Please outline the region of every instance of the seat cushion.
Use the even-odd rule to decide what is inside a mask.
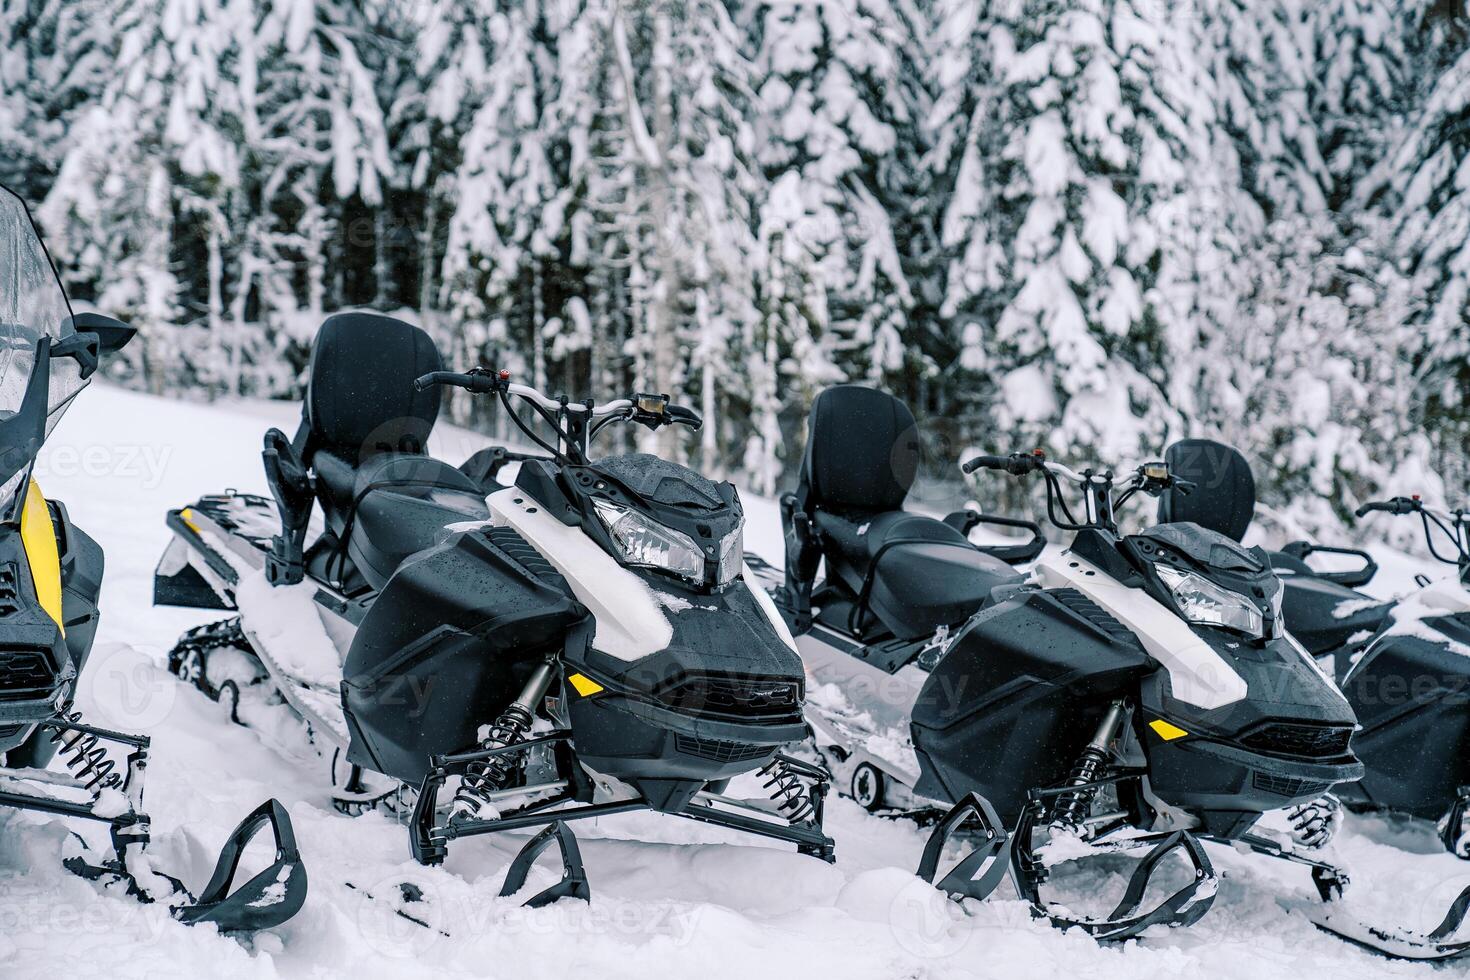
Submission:
[[[995,587],[1023,578],[1003,562],[976,549],[959,531],[937,519],[901,511],[889,511],[867,519],[851,520],[819,510],[814,519],[828,564],[828,577],[858,597],[867,588],[867,609],[898,639],[915,639],[932,634],[940,626],[958,624],[977,611]]]
[[[488,520],[490,515],[481,489],[467,475],[435,458],[414,454],[379,454],[358,468],[353,489],[353,504],[346,519],[349,558],[372,587],[380,590],[405,558],[436,543],[447,524]]]

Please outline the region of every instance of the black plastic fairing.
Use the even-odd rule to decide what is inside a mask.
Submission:
[[[509,528],[489,528],[453,534],[447,541],[407,559],[373,603],[356,634],[344,665],[342,698],[352,740],[348,759],[407,782],[421,781],[433,755],[463,751],[477,744],[479,727],[496,717],[519,691],[527,676],[547,655],[583,648],[591,636],[591,618],[553,568]]]
[[[1367,767],[1367,774],[1349,796],[1432,820],[1442,817],[1461,786],[1470,785],[1470,613],[1425,618],[1409,633],[1385,636],[1370,648],[1343,680],[1343,688],[1363,727],[1354,744]]]
[[[1155,665],[1126,628],[1074,590],[1033,590],[982,610],[957,634],[943,658],[933,668],[912,710],[912,738],[923,770],[916,792],[951,803],[975,791],[990,801],[1008,824],[1016,819],[1030,789],[1051,786],[1066,776],[1113,698],[1130,695]]]
[[[673,634],[665,648],[629,663],[592,647],[568,657],[569,665],[582,667],[599,680],[608,681],[629,697],[688,715],[746,723],[758,728],[774,724],[801,724],[805,674],[799,655],[783,641],[744,581],[720,593],[706,594],[682,587],[665,577],[638,570],[660,602]]]
[[[1195,630],[1246,683],[1246,694],[1239,701],[1209,710],[1174,697],[1167,671],[1160,670],[1141,684],[1138,736],[1148,758],[1151,790],[1165,802],[1231,826],[1248,827],[1241,814],[1279,808],[1316,798],[1335,785],[1360,779],[1364,769],[1350,747],[1355,718],[1351,708],[1307,658],[1285,636],[1258,644],[1226,631],[1196,626]]]
[[[805,675],[799,656],[780,637],[744,581],[716,594],[703,594],[647,573],[643,576],[664,608],[674,634],[665,649],[634,661],[624,661],[589,646],[567,652],[567,674],[582,673],[601,688],[587,696],[570,683],[566,692],[581,759],[593,769],[635,783],[656,809],[679,811],[704,784],[753,769],[783,745],[808,735],[802,715]]]

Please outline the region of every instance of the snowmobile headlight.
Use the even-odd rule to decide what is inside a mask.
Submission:
[[[719,546],[719,562],[717,570],[717,585],[722,587],[732,582],[742,574],[743,564],[743,520],[739,525],[722,539]]]
[[[1155,568],[1161,579],[1168,587],[1182,615],[1191,623],[1216,626],[1239,631],[1259,640],[1264,634],[1264,620],[1260,609],[1246,597],[1222,587],[1196,574],[1163,564],[1156,564]]]
[[[689,536],[650,519],[637,511],[602,500],[594,500],[595,511],[605,526],[623,562],[629,565],[659,569],[699,583],[703,582],[705,565],[703,555]]]

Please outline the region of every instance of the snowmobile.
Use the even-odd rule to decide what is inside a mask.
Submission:
[[[1465,761],[1470,715],[1465,709],[1470,670],[1464,659],[1470,621],[1470,546],[1466,529],[1470,516],[1463,511],[1447,513],[1428,506],[1416,497],[1399,497],[1360,506],[1357,517],[1379,512],[1420,518],[1429,552],[1436,560],[1456,567],[1457,574],[1436,580],[1420,576],[1417,590],[1390,602],[1377,600],[1354,590],[1371,579],[1377,565],[1364,551],[1296,543],[1271,558],[1285,584],[1284,614],[1289,631],[1333,673],[1360,721],[1354,749],[1366,767],[1363,779],[1336,792],[1352,811],[1394,813],[1432,822],[1447,851],[1470,860],[1470,768]],[[1200,482],[1202,489],[1186,501],[1161,497],[1160,512],[1163,519],[1178,508],[1188,508],[1193,519],[1238,539],[1247,528],[1254,503],[1254,487],[1246,461],[1234,449],[1204,440],[1193,440],[1170,448],[1169,456]],[[1361,556],[1363,567],[1338,573],[1317,571],[1297,560],[1318,551]]]
[[[196,900],[177,878],[151,870],[141,858],[150,838],[150,821],[142,806],[144,773],[149,757],[150,739],[88,725],[71,704],[98,627],[104,552],[71,518],[62,502],[45,498],[33,475],[37,454],[70,403],[90,381],[102,357],[122,349],[136,331],[119,321],[93,313],[74,314],[43,242],[21,198],[0,185],[0,465],[0,806],[107,824],[112,853],[95,856],[80,834],[69,838],[66,868],[145,902],[164,902],[185,923],[214,923],[221,931],[243,933],[273,927],[293,917],[304,901],[307,883],[286,809],[272,799],[253,812],[229,838],[204,891]],[[267,826],[275,836],[275,862],[231,893],[243,850]]]
[[[871,810],[943,812],[923,854],[918,874],[956,897],[983,899],[1009,874],[1036,916],[1110,941],[1132,937],[1155,925],[1189,925],[1208,911],[1217,883],[1203,841],[1217,842],[1306,866],[1323,902],[1312,917],[1320,927],[1384,951],[1424,959],[1459,955],[1470,943],[1452,938],[1470,902],[1470,889],[1435,932],[1424,936],[1361,925],[1336,902],[1348,880],[1343,872],[1254,827],[1265,811],[1307,803],[1364,772],[1350,745],[1356,719],[1343,696],[1281,624],[1282,586],[1263,553],[1191,523],[1171,523],[1120,536],[1115,514],[1130,497],[1188,489],[1164,462],[1145,462],[1116,487],[1112,472],[1069,469],[1038,452],[976,457],[962,466],[1044,479],[1051,524],[1074,535],[1070,547],[1056,555],[1043,553],[1026,576],[967,540],[958,514],[943,521],[902,510],[919,452],[913,416],[899,400],[871,388],[840,386],[822,393],[814,404],[798,490],[782,500],[787,560],[775,597],[793,626],[810,678],[807,714],[838,785]],[[1112,912],[1087,916],[1044,896],[1042,887],[1060,860],[1143,851]],[[940,868],[948,845],[957,838],[974,844],[947,872]],[[1068,503],[1064,482],[1081,488],[1080,518]],[[1036,546],[1009,545],[1012,560]]]
[[[564,880],[531,904],[589,892],[568,822],[634,810],[654,810],[780,840],[830,862],[834,845],[821,829],[827,774],[780,751],[805,737],[803,667],[785,623],[743,563],[743,510],[734,488],[647,453],[590,459],[592,438],[614,422],[699,428],[700,417],[661,395],[638,394],[599,405],[546,395],[497,371],[447,372],[427,333],[387,316],[358,312],[329,317],[314,342],[303,421],[294,440],[274,429],[265,436],[264,460],[273,499],[231,492],[199,500],[167,516],[175,536],[159,565],[155,598],[160,603],[238,610],[239,617],[182,640],[173,661],[178,674],[227,706],[232,719],[264,729],[263,708],[286,707],[305,727],[330,767],[335,799],[344,808],[386,806],[408,813],[412,854],[421,864],[440,864],[456,838],[543,826],[512,864],[502,895],[516,893],[536,855],[556,841],[562,850]],[[481,450],[457,469],[426,454],[445,386],[494,397],[538,452]],[[730,778],[758,772],[771,798],[740,799],[725,792]],[[551,442],[516,411],[516,399],[556,433]],[[509,486],[497,478],[511,462],[520,468]]]
[[[1325,545],[1300,539],[1268,553],[1272,565],[1285,584],[1283,611],[1289,631],[1319,662],[1330,664],[1335,677],[1342,678],[1386,623],[1394,603],[1373,598],[1358,590],[1373,580],[1379,566],[1364,549]],[[1164,454],[1171,471],[1197,485],[1188,496],[1165,491],[1158,499],[1159,521],[1189,520],[1240,542],[1251,525],[1256,508],[1255,481],[1247,460],[1234,448],[1209,439],[1185,439],[1172,444]],[[1315,555],[1333,556],[1328,560],[1339,564],[1344,557],[1357,561],[1358,566],[1326,571],[1307,563]]]

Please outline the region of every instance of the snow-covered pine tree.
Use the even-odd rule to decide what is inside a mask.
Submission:
[[[74,128],[80,134],[46,203],[46,221],[81,293],[127,300],[106,310],[139,316],[148,352],[161,345],[171,355],[148,360],[171,377],[149,377],[150,386],[187,387],[200,384],[269,393],[294,391],[302,352],[327,309],[376,297],[374,216],[391,163],[375,85],[383,67],[358,52],[361,43],[377,58],[363,5],[345,0],[174,0],[160,5],[142,0],[116,0],[107,8],[108,26],[118,37],[117,59],[97,108]],[[162,277],[179,277],[165,289]]]
[[[1351,201],[1359,182],[1397,142],[1421,84],[1413,60],[1419,17],[1412,9],[1420,5],[1385,0],[1324,0],[1308,5],[1314,51],[1313,65],[1315,80],[1310,104],[1317,140],[1332,180],[1328,201],[1336,211]]]
[[[809,395],[838,376],[812,348],[819,337],[847,374],[907,389],[904,366],[922,374],[929,368],[916,315],[923,302],[911,284],[925,277],[934,251],[924,203],[931,184],[923,168],[929,96],[925,84],[927,25],[915,5],[891,0],[842,0],[753,6],[748,27],[760,89],[757,130],[760,162],[774,187],[761,212],[762,236],[772,263],[766,277],[772,291],[767,312],[780,348],[798,348]]]
[[[1463,487],[1470,478],[1465,449],[1470,445],[1470,267],[1470,107],[1470,22],[1461,4],[1433,4],[1420,24],[1420,65],[1442,65],[1394,151],[1359,184],[1355,203],[1385,220],[1415,307],[1408,318],[1404,351],[1413,366],[1411,411],[1405,421],[1407,430],[1427,433],[1434,445],[1434,464],[1450,487]]]
[[[0,0],[0,180],[34,204],[46,194],[73,142],[72,123],[93,104],[113,65],[114,37],[105,0]]]
[[[741,36],[724,3],[706,0],[695,2],[595,0],[580,17],[576,68],[563,47],[562,66],[570,76],[557,112],[574,123],[571,135],[572,184],[580,190],[572,205],[573,253],[591,262],[590,275],[610,280],[611,301],[607,309],[592,308],[593,321],[626,323],[627,339],[621,350],[601,353],[629,358],[629,381],[640,390],[659,390],[702,407],[706,419],[702,465],[713,472],[724,468],[721,446],[740,445],[753,473],[777,458],[781,448],[762,436],[752,453],[745,434],[773,430],[751,419],[753,413],[771,411],[771,402],[754,406],[754,384],[782,384],[779,364],[748,360],[743,351],[765,348],[763,338],[750,332],[762,319],[754,297],[766,267],[756,233],[755,208],[766,188],[754,154],[752,67],[741,51]],[[644,443],[678,454],[681,439],[663,431]]]
[[[993,6],[988,17],[956,5],[940,12],[986,38],[986,49],[972,61],[990,68],[971,83],[983,88],[967,99],[952,94],[959,73],[954,51],[940,60],[940,105],[973,105],[969,131],[938,136],[936,162],[946,162],[956,187],[943,227],[952,257],[943,310],[965,326],[962,365],[990,373],[999,396],[986,408],[994,426],[984,439],[991,450],[1042,444],[1076,457],[1113,461],[1130,459],[1160,443],[1172,414],[1164,396],[1165,328],[1153,294],[1172,208],[1186,195],[1189,168],[1200,152],[1174,102],[1184,83],[1165,54],[1187,46],[1158,4],[1128,0],[1075,0],[1065,3],[1029,0]]]
[[[472,359],[488,358],[542,388],[549,380],[547,325],[562,313],[567,294],[565,213],[570,192],[566,177],[564,138],[548,107],[559,87],[555,57],[547,42],[566,25],[554,18],[564,13],[557,6],[528,2],[485,3],[472,24],[462,25],[459,31],[476,31],[473,42],[465,41],[449,75],[430,79],[430,107],[446,128],[459,127],[456,170],[443,185],[454,197],[443,268],[447,304],[461,330],[460,345]],[[461,119],[452,123],[443,115],[452,108],[445,86],[455,86]]]

